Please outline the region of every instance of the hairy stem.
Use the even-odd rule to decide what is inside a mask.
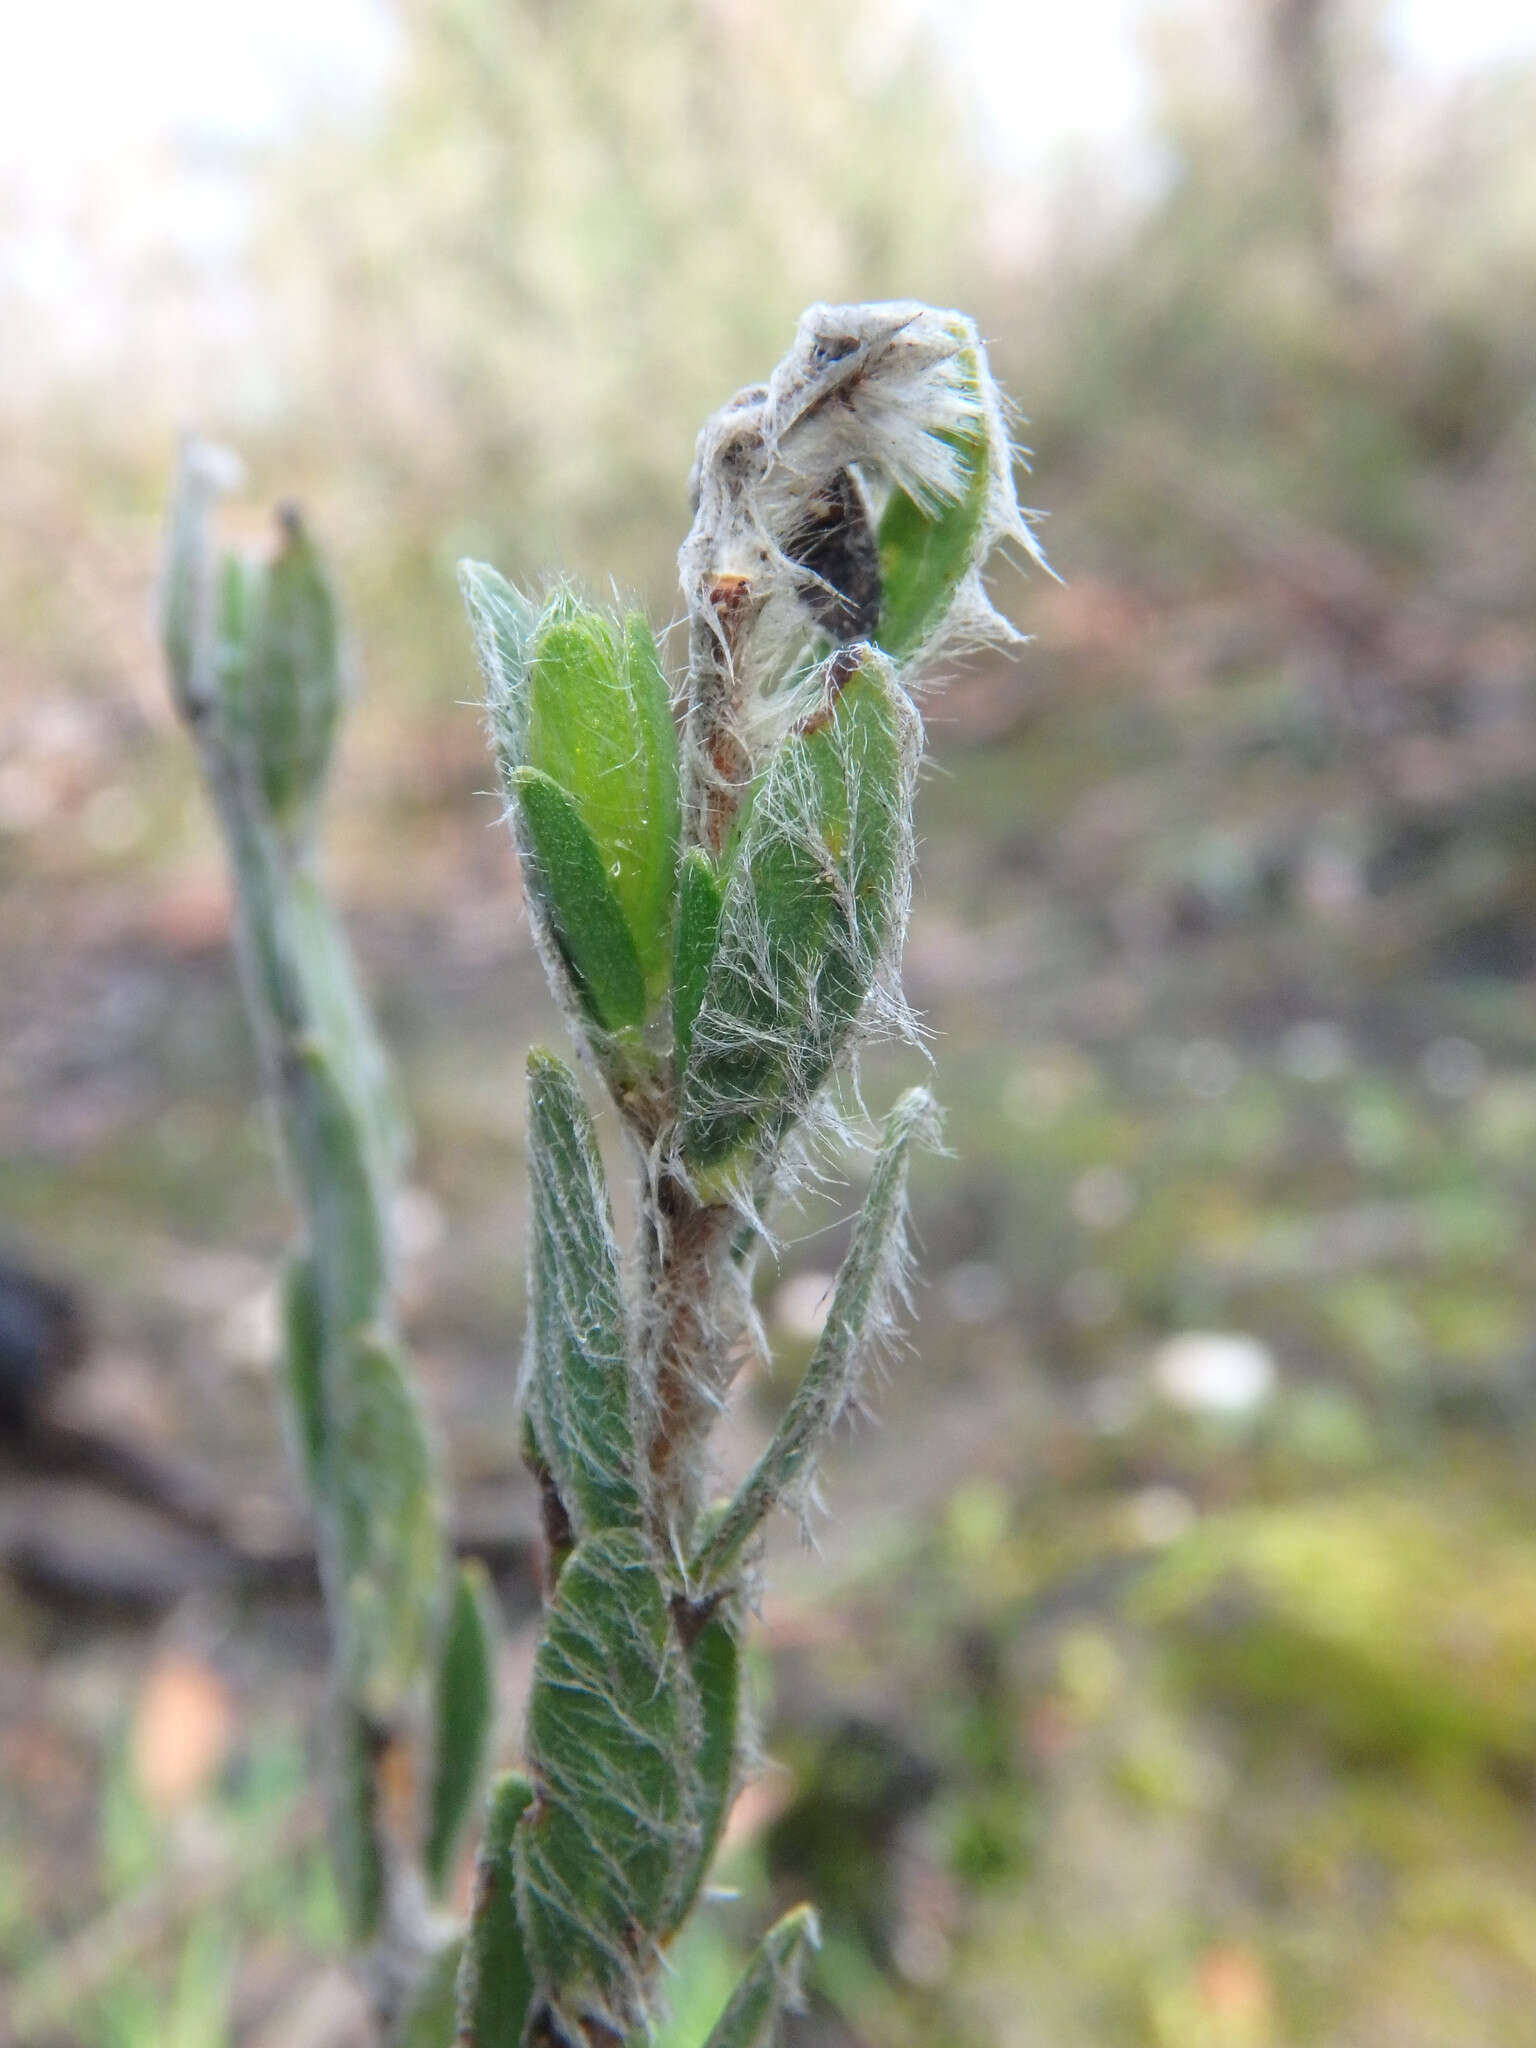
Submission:
[[[718,1318],[719,1272],[727,1256],[736,1216],[728,1204],[701,1204],[681,1178],[665,1173],[654,1187],[643,1187],[641,1232],[650,1320],[647,1335],[647,1375],[655,1403],[649,1455],[659,1521],[674,1534],[685,1538],[698,1512],[701,1481],[698,1447],[715,1417],[730,1380],[729,1333]]]
[[[747,577],[721,574],[711,581],[706,592],[706,608],[691,621],[687,708],[683,753],[687,783],[685,794],[685,830],[689,844],[701,845],[716,859],[723,851],[752,773],[749,752],[739,730],[740,712],[736,657],[757,609]]]

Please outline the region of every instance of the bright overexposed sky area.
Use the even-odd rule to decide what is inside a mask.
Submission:
[[[123,148],[169,134],[213,150],[278,135],[309,100],[363,101],[389,71],[394,43],[387,0],[262,0],[255,6],[220,0],[0,0],[4,61],[0,66],[0,170],[40,199]],[[931,14],[974,82],[996,152],[1022,164],[1072,135],[1109,139],[1135,125],[1140,92],[1133,28],[1142,0],[916,0]],[[1404,57],[1430,71],[1442,73],[1536,50],[1536,0],[1390,0],[1388,30]]]
[[[1060,141],[1079,135],[1110,140],[1134,127],[1143,97],[1134,26],[1147,9],[1141,0],[985,0],[932,0],[931,10],[950,35],[984,108],[999,155],[1024,164]],[[1441,76],[1536,52],[1536,0],[1390,0],[1384,11],[1385,30],[1394,49],[1409,65]]]

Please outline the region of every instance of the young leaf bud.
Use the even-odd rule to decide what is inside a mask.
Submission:
[[[791,349],[766,384],[742,392],[704,425],[694,467],[695,518],[678,560],[691,625],[686,767],[689,837],[718,855],[759,761],[793,715],[794,692],[782,687],[818,648],[871,638],[905,662],[932,657],[946,639],[1012,638],[1012,628],[993,610],[981,581],[981,567],[994,545],[1011,541],[1041,559],[1014,495],[1012,451],[1000,395],[973,322],[959,314],[907,303],[808,308]]]
[[[248,588],[242,637],[244,658],[228,679],[232,731],[249,747],[270,818],[288,838],[306,838],[329,766],[338,719],[347,694],[338,614],[329,582],[312,541],[295,507],[280,511],[278,551]]]
[[[638,1023],[661,1006],[669,982],[678,831],[677,745],[667,685],[649,626],[637,613],[617,623],[561,589],[537,613],[492,570],[466,563],[461,575],[488,684],[492,728],[507,788],[524,810],[525,837],[536,837],[542,828],[529,817],[530,770],[563,795],[582,835],[577,861],[600,876],[602,891],[584,883],[575,896],[563,886],[563,871],[545,846],[538,849],[544,905],[568,965],[597,947],[613,952],[602,930],[614,921],[599,896],[610,895],[640,979],[639,1002],[609,986],[599,998],[582,970],[589,1011],[606,1030]],[[557,809],[546,795],[532,799],[546,819]],[[577,842],[563,821],[556,834],[567,849]]]

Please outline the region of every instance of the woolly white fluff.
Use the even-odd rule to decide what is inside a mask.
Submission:
[[[801,317],[793,346],[765,384],[744,389],[706,423],[699,437],[691,483],[696,510],[678,565],[693,628],[693,661],[717,666],[750,756],[757,756],[791,714],[775,688],[816,634],[805,602],[806,572],[792,553],[834,477],[851,469],[877,501],[899,489],[930,509],[957,499],[966,478],[947,434],[982,423],[987,441],[988,502],[971,572],[936,635],[905,668],[908,687],[946,646],[1018,637],[991,604],[980,581],[980,566],[995,547],[1016,544],[1041,567],[1045,561],[1015,494],[1007,409],[974,322],[962,314],[903,301],[855,306],[812,305]]]

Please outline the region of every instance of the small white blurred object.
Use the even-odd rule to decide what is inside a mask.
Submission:
[[[1274,1355],[1260,1340],[1248,1334],[1192,1331],[1178,1334],[1159,1346],[1151,1361],[1151,1377],[1158,1394],[1171,1406],[1189,1412],[1236,1419],[1255,1414],[1273,1398],[1278,1376]]]

